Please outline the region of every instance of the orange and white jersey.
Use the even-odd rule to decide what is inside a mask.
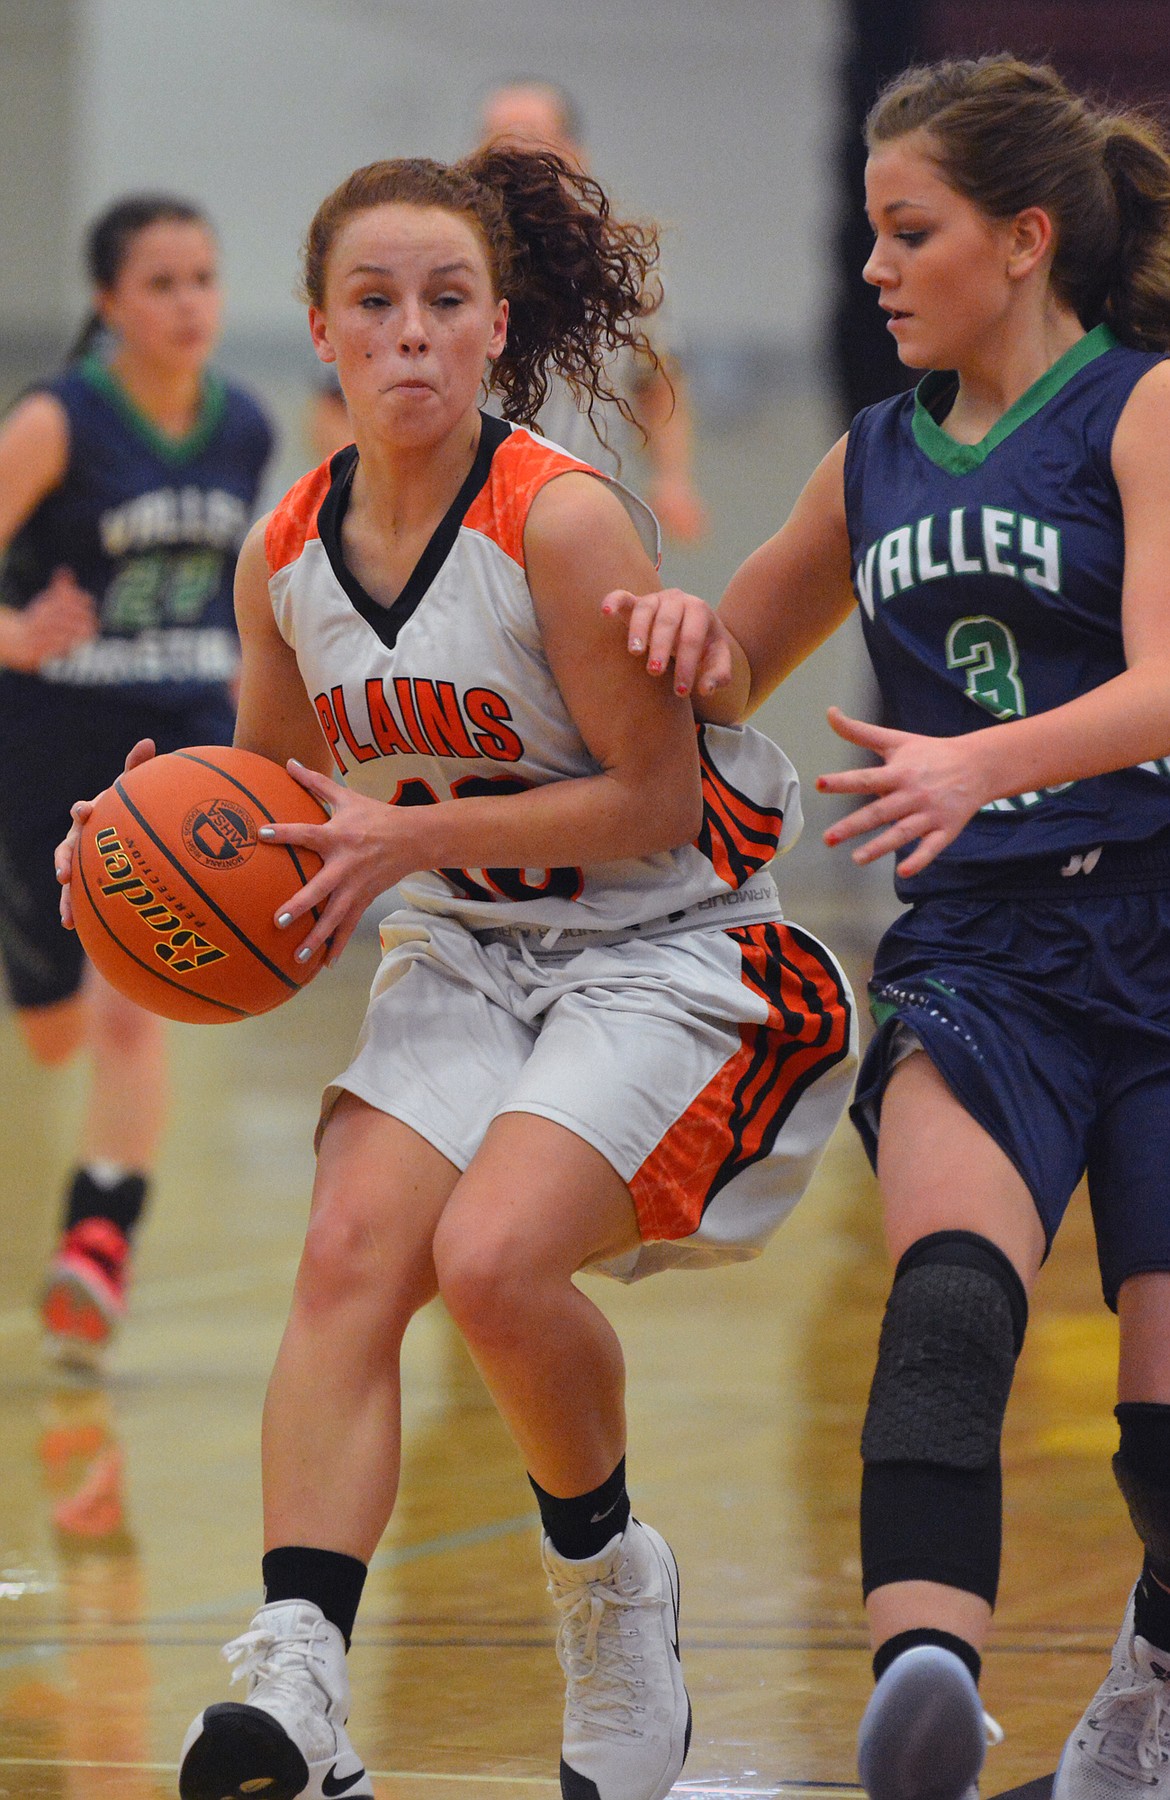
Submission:
[[[341,529],[358,455],[352,445],[297,483],[273,511],[266,535],[270,593],[278,630],[292,649],[340,774],[355,790],[398,806],[509,792],[598,772],[550,671],[524,569],[524,527],[533,498],[547,482],[571,470],[594,471],[547,440],[485,415],[476,462],[397,600],[387,608],[369,597],[343,562]],[[704,801],[704,822],[696,841],[677,850],[583,867],[425,870],[399,885],[409,906],[455,917],[472,929],[518,925],[553,931],[623,931],[689,915],[733,925],[780,916],[768,863],[800,833],[799,788],[790,762],[768,738],[750,728],[699,727]],[[657,524],[642,503],[613,483],[655,556]]]

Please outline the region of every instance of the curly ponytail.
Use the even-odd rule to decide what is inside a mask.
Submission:
[[[629,404],[612,383],[608,366],[614,353],[628,347],[653,368],[661,366],[640,324],[661,305],[661,287],[654,273],[659,241],[653,225],[616,221],[601,186],[551,152],[488,145],[457,164],[446,165],[426,159],[401,159],[372,164],[356,171],[322,203],[309,228],[303,252],[302,296],[313,305],[323,305],[328,257],[338,233],[353,214],[386,203],[438,207],[470,218],[485,245],[494,290],[509,301],[508,343],[489,373],[490,386],[500,392],[506,418],[531,424],[547,397],[550,369],[558,370],[592,419],[598,402],[614,404],[632,421]]]
[[[1136,112],[1107,112],[1069,90],[1052,68],[1000,54],[908,69],[879,94],[865,125],[870,149],[916,130],[925,131],[945,181],[994,219],[1007,219],[1030,206],[1041,206],[1052,219],[1056,243],[1051,271],[1053,289],[1086,329],[1107,322],[1122,342],[1141,348],[1170,349],[1170,146],[1156,123]]]

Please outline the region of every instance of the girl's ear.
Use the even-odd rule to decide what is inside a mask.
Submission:
[[[336,354],[329,340],[327,324],[324,313],[320,308],[310,305],[308,315],[311,339],[318,359],[324,363],[336,362]]]

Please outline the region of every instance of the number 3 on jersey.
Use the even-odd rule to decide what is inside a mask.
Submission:
[[[946,640],[947,667],[966,670],[966,694],[999,720],[1025,717],[1026,713],[1024,690],[1018,674],[1018,649],[1013,633],[999,621],[988,616],[973,616],[956,621],[951,627]]]
[[[490,886],[474,879],[470,871],[463,869],[444,869],[439,872],[469,899],[495,903],[501,899],[520,901],[550,896],[570,900],[578,898],[584,883],[583,871],[578,868],[562,867],[543,870],[535,881],[528,878],[537,871],[506,868],[489,868],[478,871]],[[469,776],[455,780],[451,788],[452,798],[488,797],[524,792],[530,784],[514,776]],[[439,804],[440,798],[422,778],[412,778],[400,784],[389,804],[396,805]]]

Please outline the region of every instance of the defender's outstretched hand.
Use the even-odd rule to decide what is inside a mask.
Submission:
[[[900,877],[919,874],[953,841],[982,804],[995,796],[979,790],[978,774],[970,737],[938,738],[903,732],[853,719],[837,708],[828,708],[829,723],[839,736],[883,758],[879,765],[822,775],[816,782],[819,792],[870,795],[869,801],[829,828],[823,836],[830,847],[875,830],[878,835],[852,851],[854,863],[865,865],[890,852],[900,852],[917,839],[915,849],[895,866]]]
[[[70,887],[74,857],[81,830],[101,796],[100,794],[90,799],[75,802],[70,809],[72,823],[66,836],[54,851],[54,866],[57,879],[61,886],[59,905],[62,924],[68,929],[75,929]],[[138,740],[127,755],[124,766],[125,773],[155,756],[156,750],[154,741],[150,739]]]
[[[701,696],[710,695],[730,682],[733,670],[731,638],[715,612],[705,601],[676,588],[638,596],[622,589],[609,593],[602,602],[602,614],[627,618],[628,647],[632,655],[646,655],[648,672],[658,676],[673,660],[675,692],[684,696],[694,691]]]

